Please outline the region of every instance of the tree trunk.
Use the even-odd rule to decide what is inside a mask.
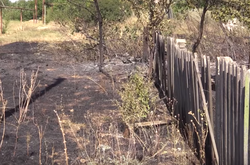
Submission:
[[[94,0],[94,2],[98,16],[99,28],[99,56],[100,54],[99,62],[99,71],[102,71],[103,63],[103,28],[102,30],[103,25],[103,21],[99,6],[98,1],[96,0]]]
[[[204,6],[201,18],[199,30],[199,34],[196,41],[193,46],[192,51],[193,55],[195,53],[201,41],[203,34],[204,25],[206,12],[207,12],[209,4],[209,0],[206,0]]]

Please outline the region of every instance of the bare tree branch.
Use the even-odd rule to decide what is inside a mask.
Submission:
[[[75,2],[72,1],[74,0],[68,0],[66,1],[74,5],[82,8],[89,12],[91,15],[95,17],[95,19],[97,19],[99,18],[95,15],[97,14],[95,14],[85,6],[82,4]]]

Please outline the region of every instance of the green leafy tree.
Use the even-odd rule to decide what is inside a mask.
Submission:
[[[97,23],[97,13],[95,4],[93,0],[83,0],[85,1],[79,0],[55,0],[51,3],[55,4],[53,6],[49,7],[48,12],[48,19],[63,23],[70,22],[75,22],[76,19],[83,21],[86,23]],[[131,14],[131,12],[129,4],[121,0],[98,0],[99,7],[104,21],[112,22],[115,21],[121,21],[125,18]]]
[[[6,0],[4,0],[2,4],[6,5],[4,6],[17,7],[27,9],[32,9],[30,10],[23,10],[22,13],[22,17],[24,21],[30,20],[33,19],[33,10],[35,5],[33,0],[26,1],[24,0],[20,0],[16,2],[12,3],[10,1]],[[13,20],[20,20],[20,9],[11,9],[5,8],[3,12],[3,17],[4,19]],[[42,15],[42,2],[40,1],[38,1],[38,17],[41,17]]]
[[[213,18],[217,20],[222,22],[226,22],[231,19],[234,18],[236,18],[246,26],[249,28],[250,28],[250,1],[246,0],[247,1],[243,1],[237,0],[239,1],[221,1],[221,3],[220,3],[213,8],[212,13]]]
[[[80,31],[86,30],[87,29],[83,29],[83,23],[91,23],[93,22],[95,26],[98,22],[99,33],[99,37],[95,40],[98,40],[99,49],[100,57],[100,65],[99,70],[102,71],[103,57],[103,46],[104,42],[103,31],[103,22],[105,21],[109,22],[122,20],[124,18],[125,14],[123,14],[124,8],[128,9],[130,8],[121,0],[83,0],[85,1],[79,0],[58,0],[53,2],[57,2],[59,5],[53,5],[53,9],[51,8],[49,12],[50,14],[49,18],[58,22],[59,22],[64,25],[69,24],[73,24],[75,29],[75,30]],[[128,13],[129,10],[126,10],[128,11],[124,13]],[[91,38],[93,38],[92,35]]]
[[[1,0],[0,3],[1,6],[8,6],[12,3],[8,0]]]

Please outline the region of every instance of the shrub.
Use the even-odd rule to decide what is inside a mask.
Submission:
[[[155,98],[151,97],[151,93],[152,83],[145,80],[145,79],[141,73],[137,72],[137,73],[132,74],[128,82],[123,84],[122,86],[123,90],[119,93],[122,102],[121,102],[119,106],[119,110],[121,111],[123,120],[129,125],[146,119],[151,110],[153,110],[155,101]]]
[[[2,32],[4,35],[7,31],[7,28],[10,21],[11,20],[4,20],[3,23],[3,27]]]

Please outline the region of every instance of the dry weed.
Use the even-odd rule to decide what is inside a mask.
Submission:
[[[0,144],[0,149],[1,149],[3,142],[5,134],[6,125],[5,118],[5,113],[7,104],[7,100],[5,100],[3,94],[2,82],[0,79],[0,101],[2,105],[1,109],[0,120],[0,127],[2,123],[3,125],[3,130],[1,139]]]

